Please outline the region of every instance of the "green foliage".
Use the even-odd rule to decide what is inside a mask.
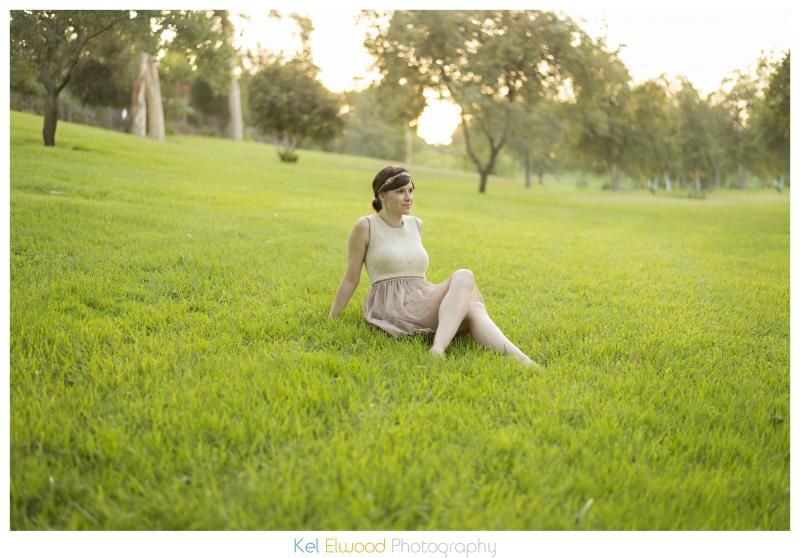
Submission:
[[[67,89],[84,104],[96,106],[126,107],[130,104],[138,45],[129,39],[127,29],[117,28],[98,37],[87,47],[86,56],[82,57],[74,69],[72,78]]]
[[[761,100],[763,85],[759,83],[759,76],[737,70],[732,77],[724,81],[722,87],[731,86],[728,91],[720,95],[719,104],[728,120],[727,133],[727,155],[730,159],[733,167],[740,169],[746,167],[753,168],[759,165],[759,158],[762,152],[759,148],[759,140],[752,125],[752,117],[756,106]],[[740,188],[744,187],[742,174],[740,170],[738,184]]]
[[[362,91],[345,92],[343,102],[350,109],[342,116],[343,128],[342,133],[333,144],[333,150],[350,154],[361,155],[395,161],[403,160],[405,153],[404,133],[407,123],[386,113],[385,106],[384,88],[374,85]]]
[[[169,30],[175,35],[169,44],[170,50],[182,53],[216,96],[227,95],[230,84],[232,67],[231,61],[235,58],[235,52],[230,40],[231,29],[227,17],[227,13],[223,11],[198,11],[175,11],[166,13],[163,25],[165,30]]]
[[[669,159],[670,145],[673,136],[671,112],[671,101],[663,84],[656,80],[649,80],[632,89],[628,105],[631,121],[631,126],[625,164],[627,170],[641,179],[657,177],[666,170],[666,163]]]
[[[195,73],[188,59],[182,53],[168,50],[158,62],[159,79],[165,118],[166,122],[175,121],[185,121],[194,110],[190,103],[191,99],[192,85]]]
[[[632,125],[630,115],[630,74],[616,52],[608,52],[603,41],[585,39],[580,46],[581,64],[578,64],[573,85],[577,99],[577,106],[580,116],[578,149],[604,163],[611,173],[610,186],[616,190],[620,187],[616,170],[623,160],[632,139]]]
[[[711,148],[713,140],[710,125],[710,106],[705,100],[701,99],[697,91],[688,80],[684,80],[681,87],[676,96],[676,100],[679,112],[679,124],[680,152],[684,174],[694,177],[707,171],[711,166]]]
[[[130,23],[137,19],[135,13],[128,11],[76,11],[72,10],[44,11],[16,10],[11,12],[10,38],[11,66],[15,71],[21,71],[21,76],[15,82],[28,92],[36,92],[31,83],[34,71],[45,93],[45,116],[42,133],[44,145],[54,147],[58,115],[58,96],[71,80],[73,72],[81,57],[86,55],[86,48],[89,43],[116,27],[132,26],[137,29],[142,23]]]
[[[760,144],[765,147],[761,151],[765,174],[780,175],[786,176],[789,172],[790,150],[790,53],[787,51],[783,58],[771,68],[772,72],[762,100],[755,107],[752,126]]]
[[[250,116],[255,126],[263,133],[277,135],[282,151],[291,152],[305,141],[313,139],[318,142],[324,142],[332,139],[341,132],[342,124],[339,114],[339,106],[337,97],[325,89],[323,85],[306,72],[304,65],[290,62],[285,64],[276,62],[260,69],[249,82]]]
[[[37,143],[41,118],[12,112],[10,124],[10,529],[525,530],[585,528],[591,530],[788,530],[790,525],[789,201],[773,192],[715,191],[701,203],[634,192],[608,194],[564,188],[522,190],[516,182],[498,178],[491,196],[470,195],[472,175],[416,167],[415,209],[424,220],[430,281],[444,281],[455,268],[472,268],[495,323],[546,369],[534,373],[464,337],[457,338],[445,361],[431,361],[425,337],[392,339],[364,323],[359,307],[369,288],[364,276],[352,302],[335,322],[325,318],[344,267],[347,234],[356,218],[370,212],[370,180],[383,161],[303,151],[303,167],[283,165],[261,144],[178,136],[163,144],[64,122],[59,147],[45,150]]]
[[[48,91],[60,91],[69,82],[72,70],[79,60],[89,42],[118,25],[129,22],[134,17],[129,11],[73,11],[69,10],[51,11],[39,11],[22,10],[11,12],[11,49],[12,65],[30,71],[36,70],[38,78]]]
[[[210,85],[202,77],[198,77],[191,83],[190,97],[192,107],[206,114],[225,118],[229,117],[228,99],[226,95],[215,95]]]
[[[213,117],[227,118],[227,90],[230,84],[232,63],[235,54],[231,42],[232,28],[225,11],[138,11],[135,18],[114,26],[87,43],[83,48],[69,80],[69,91],[84,104],[120,107],[128,106],[138,65],[138,53],[143,51],[155,56],[162,50],[165,54],[159,62],[159,73],[162,80],[162,95],[165,106],[165,116],[171,120],[185,121],[192,111],[189,105],[189,89],[195,80],[201,80],[197,93],[198,110]],[[29,76],[32,71],[23,67],[25,48],[15,48],[15,60],[20,67],[15,85],[22,91],[31,91],[25,76]],[[43,25],[44,12],[38,14],[39,20],[32,20],[34,13],[21,12],[17,26],[27,25],[31,29]],[[74,12],[72,17],[77,21],[93,22],[101,16],[85,12]],[[107,12],[118,17],[121,12]],[[69,25],[79,25],[68,20]]]
[[[767,111],[770,120],[775,126],[776,137],[773,141],[782,142],[778,147],[788,148],[790,132],[790,54],[788,50],[780,62],[774,69],[765,96]]]
[[[29,95],[41,96],[46,93],[44,86],[38,79],[38,68],[36,60],[31,56],[24,54],[18,46],[14,45],[13,36],[10,55],[10,90]],[[14,17],[12,13],[12,22]]]
[[[526,168],[526,186],[529,179],[528,173],[532,172],[537,174],[541,179],[544,173],[552,172],[558,169],[559,157],[566,148],[565,142],[566,138],[565,112],[563,103],[548,99],[542,99],[531,107],[515,107],[517,110],[513,117],[508,144],[510,148]]]

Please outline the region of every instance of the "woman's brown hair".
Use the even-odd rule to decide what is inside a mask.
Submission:
[[[372,206],[378,213],[382,208],[382,203],[378,196],[378,192],[387,180],[393,177],[398,177],[392,183],[382,190],[383,192],[399,188],[406,185],[412,181],[409,175],[397,176],[402,173],[408,173],[403,167],[387,166],[377,173],[372,184],[374,198],[372,202]]]

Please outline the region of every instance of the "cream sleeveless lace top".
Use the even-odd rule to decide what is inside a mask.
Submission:
[[[367,217],[369,224],[369,241],[364,261],[368,276],[372,284],[387,279],[401,277],[424,277],[428,266],[429,258],[422,244],[419,221],[416,217],[403,215],[403,225],[399,227],[393,227],[389,225],[377,214],[372,214]]]

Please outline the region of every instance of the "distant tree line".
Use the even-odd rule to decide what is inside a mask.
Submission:
[[[739,71],[725,80],[717,91],[703,98],[688,80],[661,78],[634,85],[618,53],[583,31],[573,19],[547,11],[423,11],[363,12],[371,26],[364,43],[382,77],[364,90],[332,94],[320,84],[310,48],[311,21],[292,13],[303,48],[291,59],[268,52],[241,52],[235,48],[233,19],[227,11],[11,11],[11,89],[44,97],[43,144],[54,146],[60,93],[65,90],[86,104],[126,108],[130,133],[163,141],[168,128],[176,132],[198,131],[242,140],[248,134],[275,142],[282,161],[297,161],[296,148],[304,146],[409,162],[414,158],[417,122],[426,105],[425,93],[431,91],[459,105],[462,119],[452,145],[478,173],[478,192],[486,192],[489,178],[503,161],[513,160],[524,169],[527,187],[547,174],[570,168],[606,174],[606,188],[621,189],[622,177],[652,191],[688,188],[698,193],[716,187],[746,188],[749,179],[781,189],[789,183],[789,52],[777,61],[759,60],[754,71]]]

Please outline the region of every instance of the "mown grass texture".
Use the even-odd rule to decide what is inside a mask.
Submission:
[[[345,265],[347,235],[357,217],[370,213],[371,178],[387,161],[303,151],[298,164],[281,164],[271,146],[195,137],[169,137],[165,143],[59,122],[56,148],[42,147],[40,117],[11,113],[11,529],[186,529],[375,530],[704,529],[789,529],[789,206],[786,194],[718,191],[704,200],[668,199],[647,193],[582,191],[556,185],[527,189],[513,181],[491,178],[487,195],[478,195],[475,176],[411,165],[417,187],[414,212],[425,221],[424,240],[431,262],[427,279],[438,282],[460,267],[472,269],[492,317],[510,339],[545,368],[532,371],[459,335],[442,363],[429,357],[426,337],[392,338],[363,322],[360,307],[370,285],[366,276],[339,320],[326,317]]]

